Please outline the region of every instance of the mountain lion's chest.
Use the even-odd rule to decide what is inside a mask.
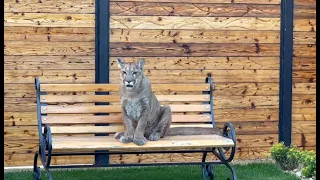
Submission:
[[[140,118],[142,113],[146,106],[146,102],[145,102],[141,99],[133,99],[126,101],[126,103],[124,104],[124,108],[128,117],[132,118],[134,120],[138,120]]]

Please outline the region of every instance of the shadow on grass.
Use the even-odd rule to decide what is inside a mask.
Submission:
[[[124,179],[133,180],[177,180],[175,179],[191,180],[202,179],[201,174],[201,166],[168,166],[166,167],[151,167],[131,168],[133,167],[128,168],[96,169],[87,169],[57,170],[52,170],[53,180],[107,180],[105,179],[114,180],[126,180]],[[300,180],[295,176],[284,172],[275,165],[271,163],[253,163],[246,165],[234,165],[238,180]],[[5,180],[29,180],[33,179],[32,172],[24,170],[26,171],[12,172],[7,172],[3,175]],[[231,172],[225,167],[220,165],[215,167],[215,180],[225,180],[229,177],[231,177]],[[46,180],[47,178],[42,170],[42,179]]]

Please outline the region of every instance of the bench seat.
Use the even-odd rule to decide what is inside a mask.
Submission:
[[[201,149],[213,147],[230,147],[234,146],[234,142],[230,139],[217,135],[187,135],[183,136],[167,136],[158,141],[148,141],[144,146],[138,146],[133,143],[125,144],[118,142],[120,141],[115,139],[111,136],[94,136],[90,137],[86,136],[64,137],[52,137],[53,141],[52,146],[53,152],[57,151],[82,150],[111,150],[109,151],[115,150],[119,151],[124,150],[157,150],[176,149],[180,149],[197,148]]]

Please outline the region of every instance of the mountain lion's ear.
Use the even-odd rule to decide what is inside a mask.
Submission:
[[[117,58],[118,66],[119,68],[123,68],[123,66],[125,62],[121,59],[119,57]]]
[[[145,60],[146,59],[142,58],[137,62],[137,66],[142,70],[144,69]]]

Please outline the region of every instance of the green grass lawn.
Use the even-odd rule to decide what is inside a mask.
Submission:
[[[178,179],[189,180],[194,180],[201,179],[201,170],[200,166],[168,166],[164,167],[163,166],[159,167],[143,167],[139,168],[135,167],[125,168],[99,169],[93,169],[53,170],[52,172],[53,180],[125,180],[174,180]],[[254,163],[246,165],[235,165],[233,166],[235,169],[239,180],[299,180],[299,178],[284,172],[275,165],[271,163]],[[17,172],[5,172],[4,177],[5,180],[29,180],[33,179],[32,172],[30,171],[21,171]],[[215,167],[215,180],[226,180],[231,173],[226,167],[220,165]],[[44,176],[44,172],[42,172],[43,179],[48,179]]]

